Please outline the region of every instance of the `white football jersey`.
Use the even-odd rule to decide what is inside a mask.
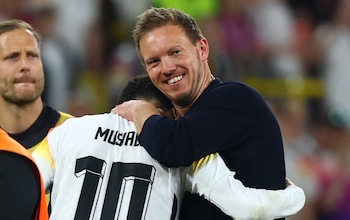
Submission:
[[[179,169],[171,169],[161,165],[148,154],[144,148],[139,145],[134,124],[115,114],[101,114],[70,119],[60,126],[52,130],[42,145],[33,153],[43,174],[45,186],[49,186],[53,183],[51,194],[51,205],[52,211],[50,219],[68,219],[174,219],[178,216],[179,202],[182,196],[180,190],[181,178]]]
[[[138,219],[142,220],[155,219],[178,219],[180,203],[184,190],[199,194],[217,206],[224,212],[235,219],[271,219],[291,215],[301,210],[305,202],[305,195],[302,189],[292,183],[284,190],[268,190],[247,188],[238,180],[234,178],[234,173],[227,168],[224,162],[218,154],[211,154],[193,163],[190,167],[174,169],[163,166],[153,159],[138,142],[136,129],[133,123],[113,113],[86,116],[69,119],[64,123],[52,130],[42,143],[33,153],[41,171],[46,189],[49,190],[53,184],[51,191],[51,211],[50,220],[96,219]]]

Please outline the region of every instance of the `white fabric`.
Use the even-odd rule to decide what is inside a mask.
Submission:
[[[135,219],[170,219],[173,211],[174,198],[179,208],[182,196],[181,175],[186,177],[182,179],[186,190],[202,195],[219,207],[227,214],[237,219],[264,219],[294,214],[302,208],[305,202],[305,196],[302,190],[294,185],[283,191],[273,191],[250,189],[244,187],[240,181],[234,179],[234,173],[229,170],[218,155],[209,155],[187,168],[172,169],[163,166],[149,156],[145,149],[138,144],[136,132],[134,124],[115,114],[101,114],[99,115],[68,119],[65,123],[53,130],[42,144],[34,151],[33,156],[37,161],[47,189],[53,184],[51,195],[52,214],[49,220],[62,219],[74,219],[75,214],[84,219],[103,219],[102,213],[107,214],[108,219],[126,219],[127,214],[132,214]],[[142,204],[144,209],[130,210],[136,205],[130,205],[133,197]],[[119,198],[119,200],[113,202],[113,198]],[[144,217],[134,216],[139,213]],[[86,204],[84,208],[78,205]],[[80,208],[83,212],[79,213]],[[178,216],[178,207],[176,212]]]
[[[187,168],[186,177],[187,190],[197,193],[207,199],[218,207],[224,212],[235,219],[265,219],[272,219],[294,215],[304,207],[306,199],[305,196],[304,191],[289,180],[290,184],[286,190],[274,190],[255,189],[246,187],[238,180],[234,178],[235,172],[229,171],[221,157],[216,154],[205,157],[204,160],[208,160],[198,164],[194,163],[191,168]]]
[[[170,219],[174,197],[181,198],[180,191],[180,174],[178,170],[173,170],[161,165],[148,155],[144,148],[138,145],[134,124],[114,114],[102,114],[100,115],[69,119],[62,125],[56,128],[47,136],[48,146],[44,149],[44,143],[32,154],[36,159],[41,170],[45,184],[47,188],[53,183],[51,198],[52,211],[50,220],[74,219],[78,204],[89,204],[93,206],[84,208],[83,213],[91,215],[87,219],[102,219],[102,212],[113,212],[114,217],[108,214],[108,219],[125,219],[128,213],[133,215],[141,213],[145,217],[139,219]],[[144,201],[143,210],[129,211],[131,195],[139,201]],[[108,194],[115,198],[119,196],[118,206],[109,199],[105,201]],[[140,184],[146,188],[139,187],[139,191],[132,193],[132,188],[137,188],[136,184]],[[82,194],[92,196],[89,203],[88,197],[84,197],[79,201]],[[90,184],[86,194],[82,193],[87,184]],[[115,187],[106,194],[108,186]],[[103,204],[109,205],[107,209],[103,211]],[[117,167],[119,163],[123,163],[120,168],[112,168]],[[117,206],[117,210],[110,210]],[[52,158],[47,158],[50,153]],[[145,199],[140,196],[146,195]],[[144,176],[145,172],[148,176]]]

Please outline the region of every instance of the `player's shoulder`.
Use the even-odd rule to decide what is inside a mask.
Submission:
[[[125,123],[129,122],[130,123],[127,119],[124,118],[119,115],[112,113],[99,113],[101,114],[82,115],[84,116],[74,117],[68,118],[60,127],[80,126],[89,126],[98,124],[102,125],[107,124],[112,124],[125,122]]]
[[[100,113],[102,114],[96,114],[86,115],[75,117],[70,117],[66,119],[65,123],[64,123],[59,127],[66,126],[70,126],[73,124],[78,124],[91,123],[95,121],[106,120],[108,119],[110,114],[104,113]]]
[[[220,85],[220,88],[230,90],[234,90],[247,91],[247,92],[253,88],[247,84],[243,82],[233,80],[231,81],[222,82]]]
[[[234,80],[222,82],[222,81],[215,79],[217,80],[213,81],[206,91],[207,95],[211,95],[214,97],[223,97],[228,99],[232,99],[236,100],[237,99],[241,100],[245,98],[247,99],[251,98],[256,99],[252,97],[260,96],[257,90],[252,87],[249,85],[243,82]],[[226,95],[229,94],[231,95]]]
[[[60,115],[58,120],[56,124],[57,125],[59,125],[66,121],[66,120],[74,117],[74,116],[68,113],[64,112],[58,111],[59,115]]]
[[[66,119],[74,117],[74,116],[70,114],[65,112],[59,111],[60,117]]]

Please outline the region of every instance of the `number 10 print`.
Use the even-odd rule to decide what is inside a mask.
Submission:
[[[100,194],[102,182],[105,181],[105,175],[109,175],[107,188],[103,205],[102,212],[100,219],[102,220],[113,219],[144,219],[146,215],[149,200],[155,174],[155,168],[150,165],[138,163],[125,163],[117,162],[113,163],[110,172],[106,174],[106,162],[102,160],[91,156],[82,158],[76,160],[75,175],[79,178],[84,178],[83,184],[74,220],[85,220],[94,218],[96,205]],[[127,214],[123,214],[121,210],[128,210]],[[131,191],[131,195],[124,192]]]

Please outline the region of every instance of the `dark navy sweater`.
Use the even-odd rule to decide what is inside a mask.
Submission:
[[[242,83],[233,81],[224,83],[216,78],[203,93],[184,116],[176,120],[159,116],[151,116],[145,123],[139,137],[139,141],[153,157],[163,164],[170,167],[188,166],[193,162],[211,153],[218,152],[221,156],[229,169],[236,172],[235,177],[243,182],[245,186],[249,187],[269,189],[285,189],[285,168],[283,144],[279,126],[277,121],[270,109],[261,95],[252,88]],[[212,204],[201,197],[187,193],[183,200],[180,219],[231,219]]]

